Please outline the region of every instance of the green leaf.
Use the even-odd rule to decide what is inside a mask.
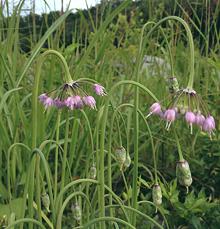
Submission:
[[[15,213],[16,218],[20,218],[21,212],[21,208],[23,201],[23,199],[22,198],[18,198],[13,200],[12,199],[11,204],[5,204],[7,205],[0,204],[0,217],[4,217],[2,216],[7,215],[8,218],[10,218],[10,215],[13,213]]]
[[[64,22],[66,18],[71,12],[70,10],[66,12],[55,21],[36,45],[32,52],[32,53],[25,64],[21,74],[19,78],[17,84],[17,88],[20,84],[26,73],[28,69],[32,63],[34,59],[38,54],[40,51],[40,50],[46,41],[53,32]]]

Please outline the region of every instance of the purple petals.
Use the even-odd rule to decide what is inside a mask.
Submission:
[[[188,111],[187,113],[186,111],[185,118],[186,122],[189,123],[190,127],[190,132],[192,135],[192,124],[195,123],[196,119],[196,117],[194,113],[190,111]]]
[[[195,122],[198,126],[202,127],[205,120],[205,117],[201,114],[198,113],[197,115],[196,113]]]
[[[64,101],[63,101],[58,98],[54,99],[54,106],[60,109],[61,107],[62,109],[65,105]]]
[[[150,108],[149,107],[150,113],[145,117],[149,118],[148,117],[153,114],[160,115],[162,113],[161,106],[158,102],[154,103],[153,103]]]
[[[46,109],[49,107],[53,106],[54,104],[54,100],[52,98],[48,97],[46,93],[41,94],[39,97],[38,96],[40,102],[44,105]]]
[[[153,103],[150,108],[150,112],[153,114],[160,114],[161,110],[161,107],[159,103]]]
[[[94,90],[97,95],[101,96],[105,96],[106,95],[105,90],[106,89],[102,86],[98,84],[94,84],[93,87]]]
[[[44,93],[42,94],[37,98],[41,101],[39,102],[42,102],[43,103],[48,97],[46,93]]]
[[[77,95],[73,97],[75,97],[75,108],[77,109],[81,109],[83,106],[83,102],[80,96]]]
[[[48,97],[45,99],[44,99],[43,103],[46,109],[49,107],[53,106],[54,104],[54,102],[52,98]]]
[[[164,119],[167,121],[165,129],[166,128],[168,130],[169,130],[171,123],[175,120],[176,116],[176,111],[173,107],[172,109],[169,109],[165,111],[164,115]]]
[[[165,111],[164,116],[165,120],[169,122],[173,122],[174,121],[176,117],[176,113],[175,109],[169,109]]]
[[[194,113],[190,111],[188,111],[187,113],[186,111],[185,118],[186,122],[192,125],[194,122],[195,124],[196,118],[196,117]]]
[[[95,109],[96,107],[96,102],[93,96],[86,96],[82,98],[83,101],[85,105],[89,106],[90,108]]]
[[[204,120],[203,125],[202,127],[203,131],[208,132],[210,134],[212,133],[215,128],[215,121],[213,117],[211,116],[209,116]]]
[[[77,95],[75,96],[68,97],[65,101],[65,104],[68,108],[72,110],[75,109],[81,109],[83,107],[83,103],[81,97]]]

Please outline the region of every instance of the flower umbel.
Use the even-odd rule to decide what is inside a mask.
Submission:
[[[84,90],[82,86],[86,83],[90,84],[90,82],[77,80],[79,81],[74,81],[70,83],[66,83],[59,88],[48,93],[44,93],[42,94],[38,97],[40,102],[44,105],[46,109],[53,106],[59,109],[63,108],[67,108],[71,110],[77,109],[81,109],[85,106],[87,106],[93,109],[96,109],[96,101],[94,97],[90,95],[89,96],[85,90]],[[97,95],[102,96],[106,95],[105,88],[102,86],[98,84],[94,84],[93,87],[94,90]]]
[[[215,122],[214,117],[210,115],[206,106],[200,97],[194,90],[188,88],[184,89],[180,89],[175,91],[171,96],[168,102],[168,106],[162,107],[160,102],[153,103],[149,109],[149,114],[145,117],[148,117],[153,114],[158,116],[162,119],[166,121],[166,128],[168,131],[171,125],[176,119],[183,117],[188,125],[189,125],[191,134],[193,129],[193,125],[197,125],[202,130],[206,132],[211,136],[215,129]]]

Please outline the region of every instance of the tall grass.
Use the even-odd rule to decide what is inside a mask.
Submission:
[[[33,36],[29,36],[30,52],[21,52],[19,26],[21,11],[24,1],[20,1],[9,17],[8,1],[1,8],[0,51],[0,109],[1,113],[0,126],[1,139],[0,148],[0,225],[9,228],[100,228],[180,228],[184,226],[191,228],[207,228],[208,224],[218,225],[219,219],[219,166],[219,88],[219,42],[209,45],[214,40],[219,40],[217,28],[219,2],[216,6],[211,24],[211,14],[199,18],[196,8],[200,2],[188,4],[191,13],[190,17],[182,1],[173,1],[173,12],[159,11],[152,1],[146,1],[148,9],[149,21],[141,27],[135,23],[136,14],[128,21],[126,17],[127,10],[133,3],[127,0],[114,9],[114,2],[97,6],[95,19],[89,9],[89,23],[85,18],[84,13],[80,12],[80,27],[74,31],[73,43],[66,47],[65,40],[65,21],[72,11],[68,10],[53,22],[44,34],[37,35],[35,20],[32,21]],[[170,96],[167,86],[167,81],[170,76],[176,76],[181,87],[193,88],[199,93],[216,120],[215,134],[210,142],[209,136],[197,128],[191,136],[188,126],[180,122],[171,126],[170,130],[166,132],[164,122],[155,117],[146,118],[150,105],[156,101],[162,101]],[[38,96],[44,92],[50,91],[72,81],[87,81],[91,85],[97,82],[105,86],[108,96],[96,98],[98,110],[80,109],[72,111],[52,108],[46,109],[38,102]],[[188,194],[184,188],[178,185],[175,174],[175,162],[184,158],[190,163],[193,181]],[[167,75],[159,64],[143,69],[143,59],[145,54],[160,57],[170,64]],[[162,206],[154,202],[151,193],[155,185],[160,185],[163,197]],[[121,164],[116,151],[124,151],[127,164]],[[204,9],[211,7],[211,1],[202,1]],[[191,30],[200,35],[198,40],[192,38]],[[215,30],[214,38],[210,39],[211,26]],[[179,16],[170,16],[178,10]],[[161,2],[161,10],[166,3]],[[203,30],[203,18],[206,22]],[[199,45],[204,40],[204,46]],[[166,18],[161,12],[168,15]],[[45,48],[45,42],[49,48]]]

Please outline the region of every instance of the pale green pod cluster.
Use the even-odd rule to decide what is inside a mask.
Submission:
[[[90,167],[89,174],[89,178],[92,179],[96,179],[97,171],[95,165],[94,164]]]
[[[129,166],[130,168],[131,163],[131,159],[129,154],[127,154],[126,157],[125,161],[123,165],[123,170],[126,170]]]
[[[179,183],[184,186],[188,188],[192,183],[191,171],[190,170],[188,162],[185,160],[181,160],[177,162],[176,169],[176,175]]]
[[[75,220],[80,221],[82,216],[81,208],[80,207],[78,203],[74,203],[76,204],[73,204],[71,208],[73,215],[73,216]]]
[[[155,184],[153,187],[152,194],[153,199],[153,203],[157,206],[161,205],[162,203],[162,193],[161,188],[159,184]]]
[[[179,91],[179,86],[178,81],[176,77],[170,77],[169,79],[168,77],[167,84],[168,82],[168,87],[171,94],[175,93]]]
[[[124,147],[119,147],[115,149],[115,153],[116,161],[118,162],[120,169],[120,171],[124,171],[125,170],[129,167],[131,163],[131,159],[129,154],[126,151]]]
[[[48,212],[50,212],[49,207],[50,209],[50,200],[49,196],[46,192],[44,193],[43,193],[41,197],[42,203],[45,208]]]

